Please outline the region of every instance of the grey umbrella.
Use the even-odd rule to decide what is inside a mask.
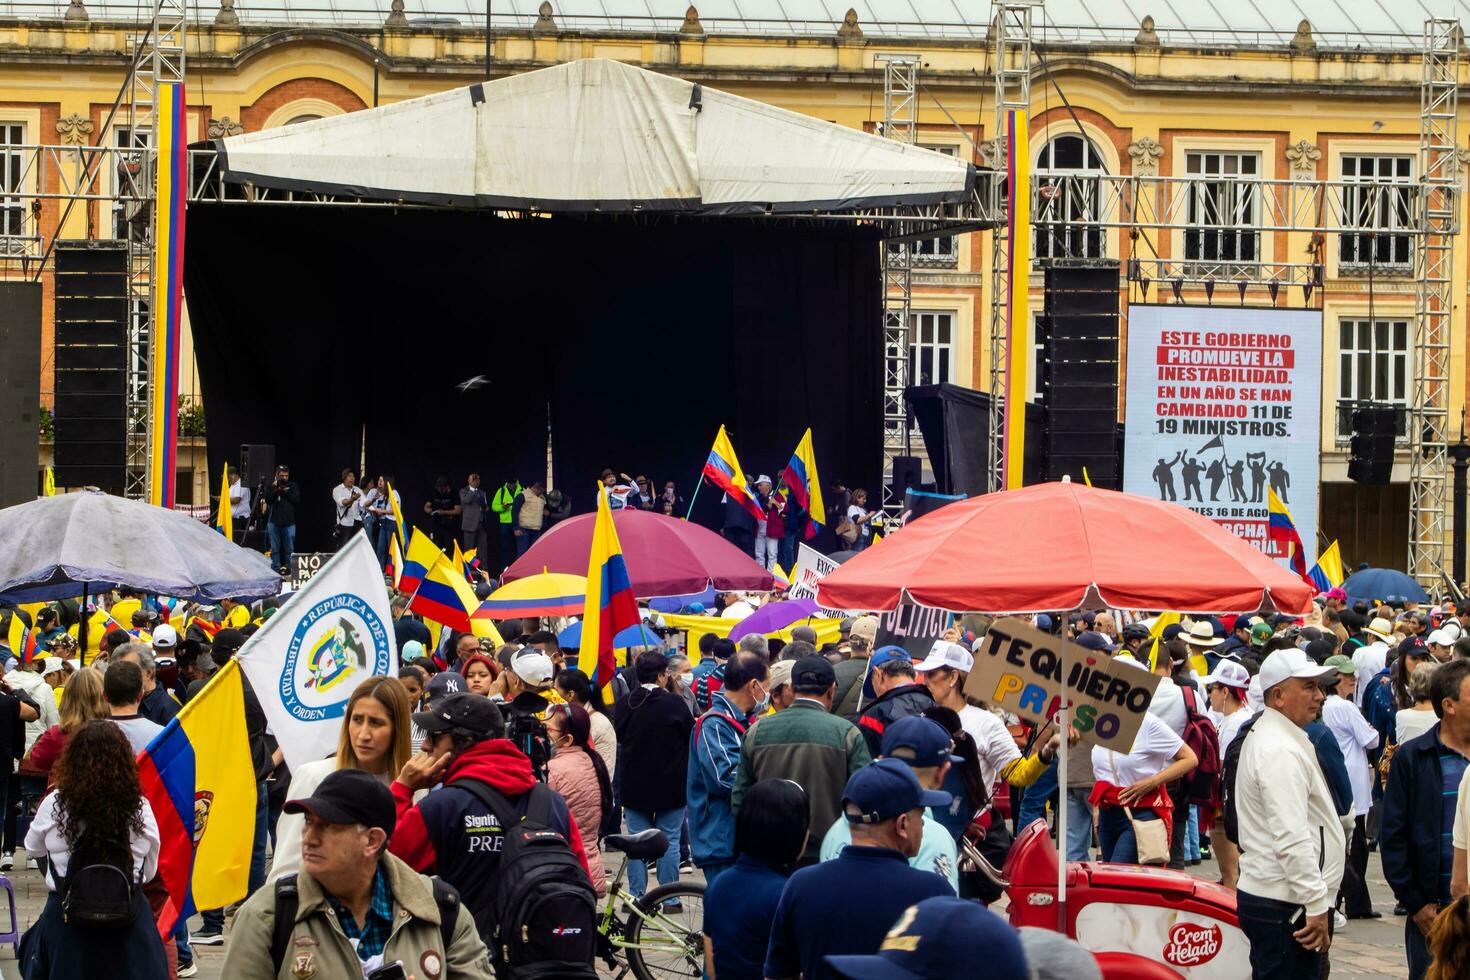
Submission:
[[[182,513],[94,491],[84,491],[46,497],[0,510],[0,603],[40,602],[126,587],[192,601],[215,601],[222,598],[256,598],[278,593],[281,581],[262,554],[236,545],[211,528]]]

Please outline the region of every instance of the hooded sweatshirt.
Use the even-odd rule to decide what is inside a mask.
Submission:
[[[397,807],[397,823],[388,850],[422,874],[436,874],[458,890],[484,935],[495,924],[489,921],[494,878],[499,865],[505,830],[481,799],[455,783],[477,779],[503,794],[520,815],[525,813],[528,792],[536,783],[528,758],[507,739],[495,739],[474,744],[450,764],[441,787],[427,794],[415,806],[412,791],[396,780],[391,785]],[[584,870],[589,866],[581,834],[563,798],[553,792],[550,826],[564,836]]]
[[[681,809],[685,806],[690,737],[695,722],[683,698],[664,689],[638,686],[619,703],[615,722],[620,754],[621,803],[628,808],[645,814]]]

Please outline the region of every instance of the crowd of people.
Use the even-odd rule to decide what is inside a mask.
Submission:
[[[1003,894],[995,875],[1020,827],[1067,812],[1066,858],[1189,868],[1212,856],[1235,901],[1255,977],[1299,977],[1324,972],[1334,934],[1356,919],[1378,918],[1365,882],[1373,851],[1398,902],[1409,977],[1448,978],[1467,957],[1470,830],[1470,611],[1442,604],[1351,602],[1339,588],[1322,596],[1310,615],[1187,616],[1170,625],[1103,612],[1034,616],[1035,625],[1160,679],[1130,751],[1113,751],[1003,713],[965,693],[987,618],[964,616],[922,656],[879,643],[877,616],[846,617],[831,643],[803,624],[781,638],[701,634],[694,650],[649,613],[662,645],[630,650],[602,693],[539,620],[503,623],[507,644],[429,627],[399,594],[390,601],[401,662],[397,677],[369,677],[350,694],[335,754],[290,772],[247,684],[245,710],[258,797],[247,901],[156,933],[158,823],[139,791],[135,756],[279,606],[280,600],[192,608],[125,591],[85,609],[63,601],[20,615],[43,649],[24,664],[1,644],[0,751],[7,760],[3,869],[34,861],[52,894],[21,949],[25,977],[66,976],[124,947],[168,976],[194,976],[196,946],[224,945],[230,978],[292,976],[291,950],[309,947],[323,976],[431,960],[452,977],[515,977],[514,952],[495,932],[519,907],[500,865],[526,860],[508,832],[527,821],[560,842],[562,890],[579,909],[607,895],[622,841],[643,841],[627,859],[628,891],[640,897],[698,871],[704,880],[705,972],[724,978],[864,975],[874,956],[930,977],[957,952],[932,938],[959,925],[984,939],[999,976],[1037,976],[1037,962],[1078,964],[1060,936],[1028,936],[983,907]],[[591,967],[591,939],[535,952]],[[122,910],[107,908],[97,869],[112,868]],[[708,616],[770,597],[721,593]],[[514,719],[529,714],[542,725],[530,740]],[[681,914],[680,894],[664,891],[661,909]],[[506,487],[514,516],[528,488]],[[296,903],[292,927],[281,926],[282,902]]]

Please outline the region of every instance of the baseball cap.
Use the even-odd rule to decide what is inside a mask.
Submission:
[[[374,775],[364,770],[354,769],[338,769],[327,775],[310,797],[287,801],[282,811],[291,814],[310,812],[319,820],[331,824],[361,824],[382,829],[390,838],[396,826],[396,805],[391,791]]]
[[[1350,674],[1355,672],[1355,666],[1351,658],[1342,654],[1338,654],[1330,657],[1325,660],[1323,666],[1330,667],[1335,669],[1340,673],[1346,673]]]
[[[53,656],[48,656],[43,659],[43,667],[41,672],[43,675],[63,670],[63,662],[62,658]]]
[[[1309,641],[1303,649],[1314,662],[1325,663],[1333,655],[1336,648],[1332,641],[1324,638],[1320,638]]]
[[[1262,645],[1273,636],[1275,632],[1274,627],[1267,623],[1262,622],[1254,624],[1251,628],[1250,637],[1250,641],[1252,645]]]
[[[875,639],[879,624],[877,616],[862,616],[854,620],[848,634],[853,638],[864,640],[871,647]]]
[[[955,977],[983,975],[991,980],[1028,980],[1032,975],[1018,931],[995,913],[974,902],[954,897],[929,897],[904,911],[874,955],[827,956],[827,964],[837,973],[852,980],[945,980]],[[977,972],[976,965],[984,963],[983,971]]]
[[[1185,632],[1182,624],[1176,622],[1165,626],[1161,633],[1161,639],[1166,642],[1175,638]]]
[[[240,630],[233,628],[225,628],[218,631],[214,638],[212,646],[215,653],[223,655],[215,659],[218,661],[231,655],[244,644],[246,637]]]
[[[463,678],[457,673],[450,670],[433,675],[425,686],[426,701],[425,705],[428,710],[432,711],[438,708],[446,697],[467,691],[467,687]]]
[[[503,717],[495,702],[481,695],[468,692],[461,692],[448,695],[436,706],[427,711],[412,714],[412,721],[425,733],[431,735],[454,729],[461,729],[482,737],[489,737],[492,731],[503,726]]]
[[[422,642],[415,640],[407,640],[400,649],[400,654],[402,662],[406,664],[411,663],[425,655],[425,649]]]
[[[1344,588],[1340,586],[1336,586],[1326,592],[1326,598],[1345,602],[1348,600],[1348,596]]]
[[[1419,636],[1410,636],[1401,641],[1397,646],[1397,657],[1411,656],[1422,657],[1428,656],[1428,647],[1424,639]]]
[[[174,649],[178,643],[178,633],[172,625],[162,624],[152,630],[152,646],[156,649]]]
[[[539,688],[550,684],[554,673],[554,665],[549,655],[534,648],[524,648],[510,660],[510,668],[514,674],[528,685]]]
[[[1439,629],[1431,633],[1428,638],[1428,643],[1432,645],[1445,646],[1453,646],[1457,639],[1457,635],[1452,631],[1444,629]]]
[[[947,761],[958,765],[964,760],[952,753],[954,746],[952,737],[941,725],[929,718],[916,715],[902,718],[888,727],[883,735],[880,752],[883,757],[898,759],[915,768],[936,767]]]
[[[1089,630],[1080,634],[1074,641],[1079,646],[1085,649],[1102,652],[1112,652],[1115,648],[1103,634]]]
[[[849,823],[879,824],[920,807],[946,807],[953,800],[950,793],[924,789],[908,764],[898,759],[881,759],[861,769],[850,778],[843,790],[842,800],[844,815],[848,803],[853,804],[862,814],[857,818],[847,815]]]
[[[1054,621],[1051,615],[1043,613],[1035,615],[1034,622],[1036,628],[1044,632],[1050,633],[1054,628]]]
[[[826,657],[818,654],[811,654],[795,662],[791,670],[791,682],[793,686],[806,689],[817,688],[826,689],[836,682],[834,667]]]
[[[839,632],[842,634],[850,634],[852,628],[856,621],[857,617],[849,616],[845,616],[839,622]]]
[[[1302,651],[1293,647],[1275,651],[1266,658],[1259,671],[1261,689],[1263,693],[1290,678],[1317,679],[1336,670],[1332,667],[1317,665]]]
[[[877,695],[873,685],[873,679],[878,669],[884,664],[894,660],[905,659],[912,659],[907,650],[898,645],[890,645],[878,649],[872,655],[867,673],[864,678],[862,695],[864,702],[874,699]]]
[[[1247,689],[1250,682],[1250,675],[1248,670],[1241,664],[1231,660],[1221,660],[1217,664],[1215,670],[1200,680],[1201,685],[1218,684],[1241,690]]]
[[[926,658],[913,666],[916,672],[926,672],[945,667],[967,673],[973,669],[974,661],[973,655],[961,645],[941,640],[934,643]]]
[[[768,677],[768,685],[771,690],[791,683],[791,678],[795,661],[787,660],[779,660],[770,666]]]

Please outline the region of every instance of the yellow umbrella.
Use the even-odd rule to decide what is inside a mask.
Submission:
[[[586,591],[586,578],[581,575],[545,572],[516,580],[500,587],[480,605],[479,611],[493,620],[538,616],[544,617],[577,615],[583,613]]]

